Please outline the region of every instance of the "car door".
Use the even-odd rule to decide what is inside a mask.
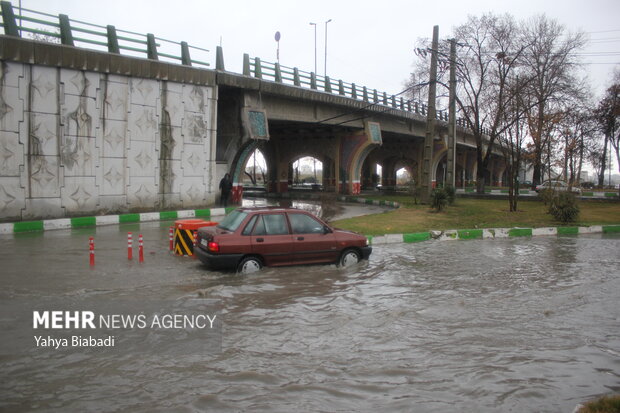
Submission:
[[[339,252],[335,236],[331,230],[318,220],[308,214],[303,213],[287,212],[292,231],[294,258],[295,262],[304,264],[328,262],[336,262]]]
[[[292,239],[284,213],[262,213],[258,217],[254,226],[251,237],[252,252],[263,257],[265,265],[274,266],[291,264],[293,261],[293,246]]]

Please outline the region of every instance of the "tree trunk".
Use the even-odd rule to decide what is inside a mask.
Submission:
[[[541,150],[537,150],[534,161],[533,168],[532,189],[535,189],[536,185],[541,184],[542,182],[541,177],[542,179],[542,157],[540,151]]]
[[[605,135],[603,154],[602,152],[601,161],[601,168],[598,177],[598,186],[603,187],[604,185],[604,178],[606,166],[607,150],[608,137],[606,136]]]

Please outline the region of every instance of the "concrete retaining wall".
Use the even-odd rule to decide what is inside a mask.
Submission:
[[[162,79],[135,76],[129,70],[126,75],[2,60],[0,70],[0,222],[172,209],[197,208],[215,201],[218,190],[215,174],[215,156],[217,89],[214,82],[193,84]]]

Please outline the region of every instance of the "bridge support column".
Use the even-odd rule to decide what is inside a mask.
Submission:
[[[370,152],[378,145],[382,143],[380,124],[375,122],[366,122],[364,130],[352,135],[341,137],[340,150],[340,191],[342,193],[355,195],[361,193],[361,172],[364,161]]]
[[[235,204],[239,204],[242,202],[243,192],[243,185],[239,183],[233,183],[232,192],[231,191],[232,203]]]

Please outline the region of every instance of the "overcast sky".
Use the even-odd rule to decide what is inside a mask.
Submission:
[[[325,21],[332,20],[328,25],[327,74],[331,77],[393,94],[400,92],[413,66],[415,41],[421,37],[431,37],[434,24],[439,25],[441,37],[449,37],[453,27],[464,22],[469,14],[480,15],[486,12],[509,13],[519,19],[543,13],[557,20],[571,30],[582,30],[588,33],[590,40],[582,58],[596,94],[600,96],[608,83],[614,66],[620,68],[620,0],[524,0],[414,1],[386,0],[328,1],[264,0],[256,1],[226,0],[222,1],[192,0],[163,1],[155,0],[21,0],[22,7],[53,14],[66,13],[70,18],[103,25],[112,24],[117,28],[142,33],[152,33],[161,38],[189,43],[213,51],[206,56],[191,56],[214,63],[215,48],[221,41],[227,70],[241,72],[243,53],[271,62],[276,62],[275,32],[280,31],[280,64],[308,71],[314,71],[314,28],[309,22],[317,22],[317,73],[323,75],[325,65]],[[20,0],[12,0],[16,8]]]

